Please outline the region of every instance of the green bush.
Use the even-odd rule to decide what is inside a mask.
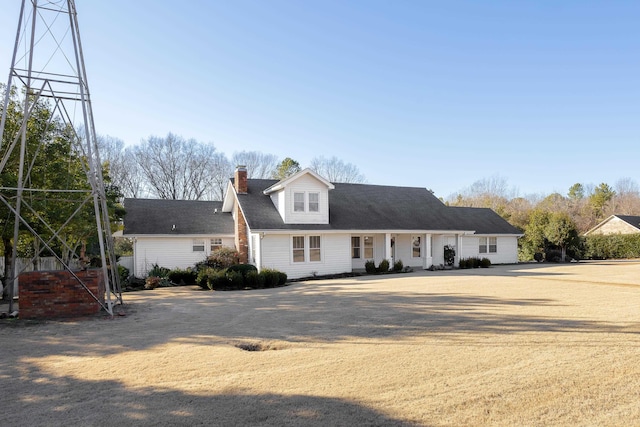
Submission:
[[[154,264],[147,274],[148,277],[154,277],[167,278],[170,271],[170,269],[165,267],[161,267],[157,264]]]
[[[215,275],[219,271],[209,267],[205,267],[200,269],[197,274],[196,280],[196,284],[203,289],[211,289],[209,282],[209,277]]]
[[[247,273],[250,272],[257,272],[257,268],[253,265],[249,264],[236,264],[227,268],[227,272],[238,272],[242,274],[243,278],[246,277]]]
[[[489,258],[482,258],[480,261],[480,267],[484,268],[488,268],[491,266],[491,262]]]
[[[223,290],[228,289],[229,285],[229,280],[226,275],[224,270],[218,270],[212,269],[207,276],[207,285],[210,290]]]
[[[618,234],[614,235],[594,235],[586,236],[583,241],[583,248],[584,257],[590,259],[619,259],[640,258],[640,234]]]
[[[280,271],[273,269],[265,268],[260,271],[260,275],[262,275],[264,279],[264,284],[265,288],[272,288],[277,287],[280,281]]]
[[[380,263],[377,269],[377,272],[382,273],[388,272],[389,270],[389,261],[385,259],[383,259]]]
[[[237,271],[231,271],[227,269],[225,272],[225,276],[227,280],[227,289],[232,290],[237,290],[244,289],[244,278],[241,272]]]
[[[469,260],[465,258],[461,258],[459,261],[459,268],[462,269],[466,269],[471,268],[469,265]]]
[[[278,284],[279,286],[283,286],[286,284],[287,280],[288,277],[286,273],[282,272],[278,272]]]
[[[367,260],[365,263],[365,269],[368,274],[374,274],[377,272],[374,260]]]
[[[245,277],[245,286],[250,287],[254,289],[261,289],[265,287],[264,276],[259,274],[257,271],[248,271]]]
[[[130,273],[129,269],[123,266],[119,265],[117,266],[118,272],[118,276],[121,284],[127,282],[128,278],[129,280]]]
[[[170,271],[167,276],[170,281],[179,286],[186,286],[195,285],[197,282],[197,274],[195,270],[191,269],[183,269],[177,268]]]
[[[403,271],[404,266],[402,261],[401,260],[397,260],[399,261],[394,262],[393,269],[394,272],[399,272]]]

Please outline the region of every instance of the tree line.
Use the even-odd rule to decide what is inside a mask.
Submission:
[[[637,182],[630,178],[621,178],[612,186],[604,182],[597,185],[581,183],[576,183],[569,188],[565,194],[555,192],[546,196],[536,195],[525,197],[517,197],[504,178],[496,176],[476,181],[466,189],[450,197],[445,203],[454,206],[487,207],[492,209],[523,232],[524,236],[519,240],[520,257],[523,261],[533,259],[537,254],[556,249],[561,251],[563,258],[568,249],[575,256],[580,256],[580,242],[579,237],[605,219],[614,214],[621,215],[640,215],[640,187]]]
[[[263,179],[281,179],[303,169],[298,162],[290,158],[280,159],[276,155],[253,151],[241,151],[233,153],[230,158],[215,149],[214,144],[200,142],[170,133],[164,137],[152,136],[133,146],[126,146],[122,140],[111,136],[98,136],[101,157],[108,167],[110,178],[126,198],[149,198],[199,200],[222,200],[227,183],[237,165],[243,165],[247,167],[248,178]],[[334,156],[329,158],[321,157],[314,157],[308,167],[331,182],[363,183],[367,180],[354,164],[346,163]]]

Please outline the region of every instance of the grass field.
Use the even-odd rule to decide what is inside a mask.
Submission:
[[[640,261],[565,264],[495,266],[489,269],[441,271],[303,282],[276,289],[233,292],[208,292],[190,288],[171,288],[124,294],[123,316],[100,316],[89,320],[36,322],[0,320],[1,425],[262,425],[266,426],[441,425],[583,425],[640,426]]]

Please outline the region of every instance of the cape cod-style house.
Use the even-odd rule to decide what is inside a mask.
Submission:
[[[207,202],[125,199],[124,236],[134,239],[134,275],[141,277],[155,264],[171,268],[186,268],[203,259],[218,245],[232,246],[240,252],[241,262],[254,264],[258,269],[273,268],[287,273],[290,279],[364,270],[366,260],[374,260],[377,265],[384,259],[417,269],[425,269],[445,263],[445,245],[455,249],[455,266],[461,258],[477,257],[490,259],[492,264],[517,263],[517,240],[522,233],[489,208],[448,207],[425,188],[336,183],[331,183],[308,168],[283,180],[248,179],[246,168],[239,166],[230,180],[223,202]]]

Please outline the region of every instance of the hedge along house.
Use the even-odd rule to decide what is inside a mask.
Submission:
[[[523,234],[490,209],[446,206],[425,188],[402,187],[356,184],[331,183],[307,168],[283,180],[247,179],[246,167],[237,167],[234,178],[229,182],[222,206],[222,213],[232,214],[236,247],[240,253],[242,262],[254,264],[259,269],[272,268],[285,272],[291,278],[344,273],[364,269],[366,260],[374,260],[377,266],[384,258],[392,264],[400,259],[404,266],[424,269],[445,263],[444,255],[445,245],[455,249],[455,266],[461,258],[486,257],[494,264],[517,262],[517,239]]]
[[[212,251],[221,246],[234,247],[234,222],[231,214],[221,212],[222,202],[213,201],[164,200],[127,198],[123,201],[126,212],[122,236],[133,240],[133,269],[130,273],[137,277],[143,277],[156,264],[170,269],[191,267],[196,263],[205,259]]]

